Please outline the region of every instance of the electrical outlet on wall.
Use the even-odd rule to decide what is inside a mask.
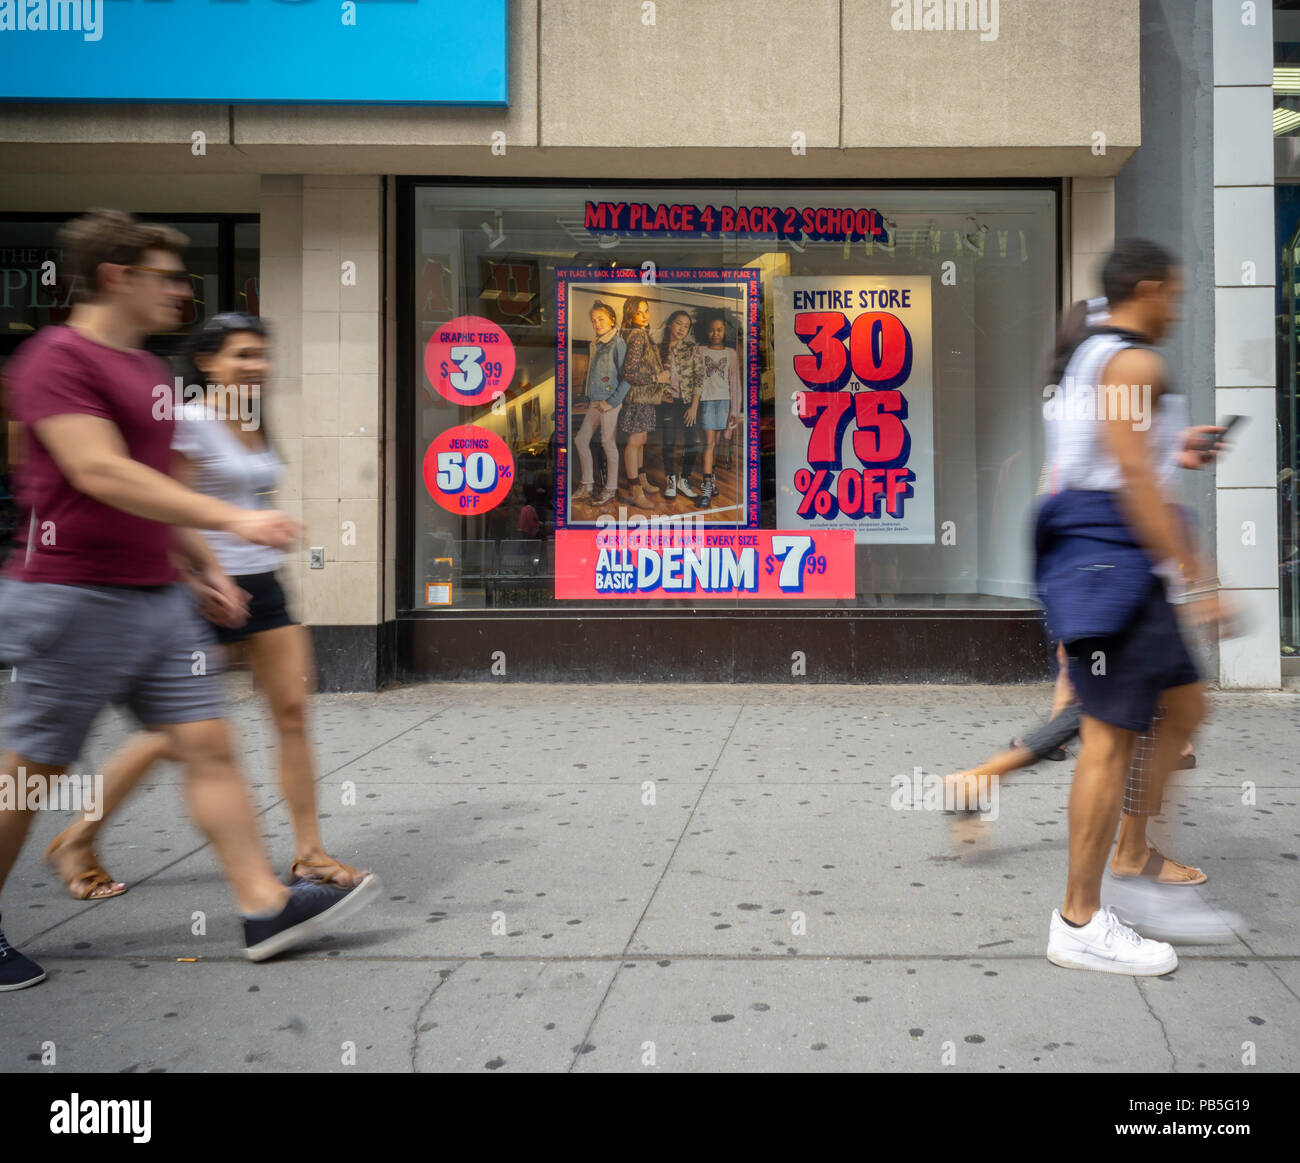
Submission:
[[[325,560],[324,556],[325,552],[324,547],[310,547],[310,568],[315,569],[323,569],[325,564]]]

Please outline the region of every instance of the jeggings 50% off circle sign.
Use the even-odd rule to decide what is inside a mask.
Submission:
[[[462,425],[446,430],[431,442],[424,456],[422,469],[424,482],[431,497],[441,507],[452,513],[471,515],[489,511],[502,501],[514,483],[515,467],[510,449],[500,436],[488,429],[473,425]]]

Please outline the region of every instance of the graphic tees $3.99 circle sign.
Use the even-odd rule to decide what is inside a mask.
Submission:
[[[423,461],[423,479],[432,499],[449,512],[465,515],[479,514],[491,510],[505,498],[514,482],[514,463],[509,447],[500,436],[488,429],[472,425],[462,425],[443,432],[428,446]]]
[[[798,276],[776,278],[775,349],[778,399],[792,404],[777,408],[777,523],[782,530],[854,529],[856,543],[933,544],[934,518],[931,282],[924,276],[842,278]]]
[[[462,316],[438,326],[426,345],[424,357],[425,372],[430,382],[442,397],[456,404],[477,405],[492,401],[506,390],[514,376],[516,360],[512,342],[500,326],[482,317]]]

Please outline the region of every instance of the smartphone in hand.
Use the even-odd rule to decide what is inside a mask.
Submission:
[[[1217,422],[1217,426],[1224,430],[1216,435],[1208,434],[1200,438],[1201,452],[1210,452],[1219,444],[1226,443],[1234,427],[1248,419],[1245,415],[1231,414],[1221,418]]]

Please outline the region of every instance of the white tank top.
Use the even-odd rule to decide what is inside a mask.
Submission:
[[[283,464],[269,446],[255,452],[249,449],[215,412],[196,401],[186,404],[178,414],[172,446],[191,461],[194,471],[192,483],[195,490],[245,509],[270,508],[263,498],[276,489],[283,472]],[[285,557],[279,549],[249,543],[230,533],[202,530],[222,569],[232,577],[276,571]]]
[[[1152,409],[1149,389],[1125,385],[1122,392],[1100,384],[1106,365],[1122,350],[1135,344],[1124,336],[1103,332],[1083,340],[1070,360],[1060,383],[1044,404],[1045,458],[1043,490],[1052,494],[1067,489],[1115,492],[1123,488],[1123,476],[1117,461],[1102,439],[1101,422],[1114,416],[1131,419],[1137,426],[1150,426],[1149,446],[1157,482],[1167,501],[1176,503],[1179,439],[1189,420],[1185,396],[1166,390]]]

